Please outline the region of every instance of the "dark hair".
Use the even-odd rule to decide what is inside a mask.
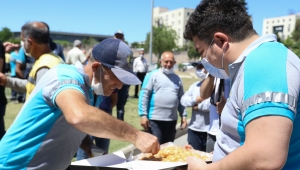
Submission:
[[[210,43],[213,37],[214,33],[219,32],[225,33],[231,37],[233,41],[238,42],[243,40],[250,36],[257,34],[253,28],[251,20],[244,7],[238,0],[202,0],[200,4],[196,7],[195,11],[191,14],[189,19],[185,27],[184,36],[185,39],[192,40],[196,36],[208,44]]]
[[[32,38],[35,42],[43,44],[48,44],[49,42],[50,35],[48,27],[48,25],[42,22],[41,23],[45,26],[43,27],[38,27],[34,24],[37,22],[29,22],[22,26],[22,33],[24,38],[28,38],[28,37]]]

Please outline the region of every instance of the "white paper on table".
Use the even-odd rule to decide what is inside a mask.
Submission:
[[[121,151],[116,151],[118,152],[114,152],[114,153],[101,156],[98,156],[93,158],[85,159],[78,161],[72,162],[71,165],[75,165],[92,166],[107,166],[124,163],[126,162],[126,158],[123,152]]]
[[[121,168],[127,168],[131,170],[142,170],[140,169],[147,170],[157,170],[170,168],[171,169],[178,166],[187,165],[187,163],[185,162],[168,162],[150,161],[142,161],[136,160],[138,161],[133,161],[119,164],[115,165],[108,166],[108,167]]]

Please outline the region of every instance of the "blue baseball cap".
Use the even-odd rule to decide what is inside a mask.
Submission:
[[[127,44],[126,44],[118,39],[110,38],[104,40],[95,46],[92,51],[92,54],[95,59],[105,66],[111,69],[111,70],[118,79],[125,84],[130,85],[136,85],[141,84],[141,81],[137,78],[133,72],[132,67],[134,58],[133,57],[133,53]]]

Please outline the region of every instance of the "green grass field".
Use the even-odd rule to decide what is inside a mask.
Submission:
[[[142,129],[141,125],[140,124],[140,118],[138,115],[137,105],[138,103],[138,99],[134,98],[128,98],[127,105],[126,103],[125,110],[125,115],[124,117],[125,121],[137,128]],[[7,130],[13,122],[18,113],[23,105],[18,103],[9,102],[6,108],[5,121],[5,126]],[[110,153],[120,149],[128,145],[130,143],[126,142],[114,140],[111,140],[109,151]],[[183,83],[185,92],[187,90],[188,90],[189,86],[197,80],[196,78],[182,78]],[[134,86],[131,86],[130,89],[129,96],[133,96],[134,94]],[[6,95],[9,99],[11,89],[6,89]],[[113,116],[117,117],[116,116],[116,110],[114,107]],[[187,73],[180,73],[178,74],[190,76],[189,75],[188,73]],[[190,109],[188,109],[188,118],[190,117],[190,113],[191,113]],[[180,121],[180,120],[181,119],[177,120]]]

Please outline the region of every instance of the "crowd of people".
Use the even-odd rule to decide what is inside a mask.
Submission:
[[[118,29],[113,38],[105,39],[86,52],[82,48],[81,40],[75,40],[72,48],[65,57],[60,46],[51,40],[49,26],[44,22],[29,22],[21,27],[21,45],[8,42],[0,42],[0,141],[0,169],[67,169],[76,152],[77,160],[93,157],[92,149],[96,149],[104,154],[108,153],[110,138],[130,142],[143,152],[158,153],[161,144],[175,141],[177,117],[180,116],[181,129],[188,127],[188,144],[195,149],[213,153],[213,163],[207,165],[205,161],[190,157],[187,161],[189,170],[197,169],[296,169],[300,167],[300,136],[296,130],[300,125],[299,111],[300,78],[300,60],[294,53],[276,41],[276,36],[272,34],[260,37],[253,28],[251,20],[241,3],[237,0],[202,0],[188,20],[184,33],[185,39],[191,40],[202,58],[197,62],[192,62],[198,79],[184,92],[182,79],[173,71],[176,61],[173,52],[165,51],[160,58],[160,67],[148,73],[147,62],[144,58],[144,50],[139,51],[139,57],[134,57],[131,49],[125,42],[124,33]],[[135,86],[134,98],[138,98],[138,113],[140,117],[140,123],[144,130],[139,130],[124,121],[125,107],[131,85]],[[14,122],[5,133],[4,118],[7,101],[5,94],[5,87],[11,88],[12,92],[11,100],[25,102]],[[187,107],[192,109],[191,121],[187,124]],[[9,60],[10,77],[4,74]],[[110,115],[116,105],[117,118]],[[5,53],[10,54],[10,58],[6,62]]]

